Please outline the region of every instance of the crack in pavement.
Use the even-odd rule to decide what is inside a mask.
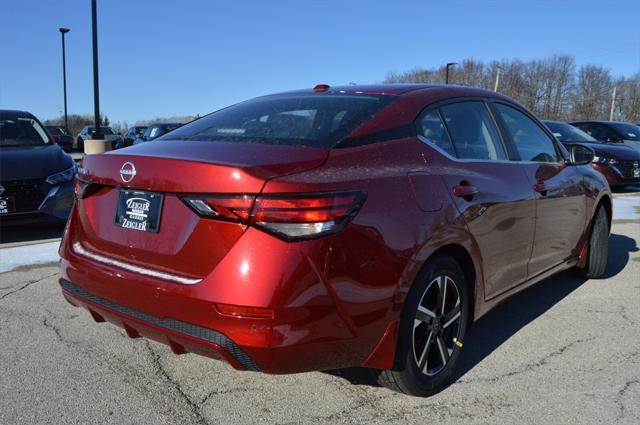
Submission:
[[[174,379],[167,371],[161,363],[159,354],[154,351],[147,339],[143,341],[150,356],[153,367],[159,375],[166,379],[169,383],[180,396],[193,413],[197,423],[204,425],[212,425],[205,416],[201,413],[201,403],[194,402],[183,390],[179,382]]]
[[[52,318],[54,319],[57,318],[57,314],[53,312],[48,309],[43,309],[49,317],[45,316],[40,323],[46,328],[52,330],[55,334],[58,341],[68,346],[78,347],[76,346],[83,341],[78,341],[67,338],[63,336],[59,327],[52,323],[49,319]]]
[[[590,338],[579,339],[569,343],[561,347],[557,350],[549,353],[539,360],[532,363],[525,364],[524,366],[516,370],[503,374],[487,378],[481,378],[456,381],[459,383],[478,383],[485,382],[494,383],[497,381],[514,376],[529,372],[536,369],[544,366],[553,358],[564,355],[563,354],[568,350],[574,346],[583,343],[595,340],[595,336]]]
[[[636,379],[637,380],[630,380],[625,383],[622,389],[619,390],[616,396],[615,401],[618,407],[618,415],[616,421],[620,421],[624,418],[626,409],[624,405],[623,399],[626,393],[632,385],[636,384],[640,384],[640,381]]]
[[[613,305],[618,309],[614,311],[610,310],[592,309],[588,309],[584,311],[591,313],[609,314],[618,315],[630,324],[635,326],[637,323],[627,315],[627,310],[626,306],[620,305]]]
[[[14,294],[23,290],[31,286],[32,285],[40,282],[51,277],[58,275],[58,274],[57,270],[56,273],[51,274],[35,280],[31,280],[24,282],[23,281],[24,285],[12,291],[7,292],[1,296],[0,297],[0,301],[4,300],[6,298],[10,295]]]

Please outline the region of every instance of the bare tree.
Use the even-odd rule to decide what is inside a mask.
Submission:
[[[614,79],[608,69],[591,65],[582,66],[577,71],[574,58],[569,55],[555,55],[548,58],[524,62],[518,59],[508,59],[486,63],[471,59],[464,60],[450,70],[450,83],[494,90],[498,67],[501,71],[498,91],[515,99],[543,118],[564,120],[581,119],[608,119],[610,110],[613,87],[617,86],[616,106],[615,115],[617,119],[640,123],[640,72],[630,78],[622,78]],[[445,83],[445,65],[436,68],[426,69],[417,68],[404,73],[389,73],[385,82],[402,83]]]

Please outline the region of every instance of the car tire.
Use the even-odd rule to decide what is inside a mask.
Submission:
[[[600,205],[593,219],[589,241],[586,266],[580,270],[581,274],[588,278],[598,278],[602,276],[606,269],[608,258],[609,225],[605,208]]]
[[[78,137],[77,142],[77,147],[79,152],[84,152],[84,148],[83,143],[84,145],[84,140],[82,138]]]
[[[468,283],[459,265],[452,257],[440,256],[428,261],[419,274],[406,299],[401,318],[396,354],[396,366],[391,370],[380,371],[377,377],[380,384],[395,391],[415,396],[428,396],[437,393],[447,385],[456,365],[461,349],[468,323],[469,311]]]

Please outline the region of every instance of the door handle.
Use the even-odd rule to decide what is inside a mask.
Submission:
[[[479,192],[478,188],[474,186],[470,185],[458,185],[453,187],[453,196],[460,197],[468,201],[472,200],[473,196]]]

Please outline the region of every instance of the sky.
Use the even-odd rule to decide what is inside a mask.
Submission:
[[[98,32],[101,111],[112,121],[129,122],[150,118],[203,114],[251,97],[285,90],[312,87],[319,82],[333,85],[381,82],[390,71],[401,72],[419,67],[429,68],[470,58],[485,61],[507,58],[540,59],[556,54],[572,54],[578,64],[594,64],[608,67],[614,75],[630,76],[640,71],[640,1],[551,0],[419,1],[361,1],[357,0],[321,1],[106,0],[98,0]],[[58,28],[62,26],[72,29],[66,36],[68,113],[93,114],[91,0],[1,0],[0,19],[0,109],[28,109],[42,120],[62,115],[63,107],[61,37]]]

